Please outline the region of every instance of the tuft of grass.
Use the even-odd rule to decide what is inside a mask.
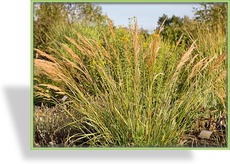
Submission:
[[[205,112],[201,113],[199,109],[203,107],[207,113],[210,108],[215,108],[220,118],[226,110],[225,102],[226,102],[225,84],[226,78],[226,68],[224,62],[226,58],[216,53],[221,52],[218,47],[213,47],[210,51],[205,48],[205,57],[203,54],[202,41],[200,37],[186,50],[179,48],[181,47],[172,48],[170,44],[161,42],[160,32],[151,37],[150,41],[147,42],[140,37],[137,21],[126,32],[127,37],[122,40],[119,36],[118,30],[114,30],[112,22],[108,21],[109,28],[102,32],[102,39],[86,37],[80,33],[75,31],[75,35],[71,33],[72,37],[62,35],[62,39],[56,41],[55,48],[50,48],[51,53],[49,55],[37,49],[34,50],[47,59],[34,59],[35,67],[37,71],[37,76],[41,74],[51,81],[51,83],[40,84],[34,86],[36,95],[43,97],[49,97],[55,104],[62,111],[69,117],[56,131],[66,128],[75,129],[74,133],[70,133],[63,142],[63,146],[110,146],[127,147],[125,146],[146,147],[150,146],[159,147],[186,146],[184,137],[193,131],[193,126],[199,118],[203,117]],[[69,96],[65,102],[61,102],[60,99],[64,95]],[[213,56],[213,50],[217,55]],[[47,89],[51,91],[43,93]]]

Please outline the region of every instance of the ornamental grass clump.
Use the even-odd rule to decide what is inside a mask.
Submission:
[[[193,124],[200,115],[200,107],[207,109],[215,106],[220,113],[225,109],[226,96],[223,90],[224,83],[215,86],[216,81],[224,81],[226,73],[222,68],[222,72],[218,77],[216,72],[221,66],[225,58],[221,56],[214,59],[211,54],[206,58],[202,58],[197,49],[197,41],[194,42],[184,50],[179,47],[173,49],[170,44],[161,42],[160,30],[154,34],[148,42],[141,38],[139,33],[137,21],[132,24],[127,31],[125,40],[117,37],[117,31],[113,28],[113,24],[109,20],[108,28],[101,32],[102,39],[98,39],[87,37],[75,31],[75,37],[63,36],[62,41],[56,40],[55,45],[55,49],[51,47],[49,55],[41,50],[34,49],[46,59],[34,59],[34,64],[37,75],[43,75],[48,79],[44,85],[41,80],[39,85],[34,85],[35,95],[47,98],[51,101],[60,109],[70,116],[64,125],[61,125],[56,131],[66,128],[76,129],[74,134],[68,135],[64,141],[64,146],[117,147],[160,147],[185,146],[180,143],[186,143],[183,137],[190,132]],[[59,100],[64,96],[68,97],[65,102]],[[48,88],[49,92],[45,91]]]

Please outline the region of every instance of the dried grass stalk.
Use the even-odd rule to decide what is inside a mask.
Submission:
[[[44,86],[50,89],[52,89],[56,91],[61,91],[62,89],[56,86],[49,84],[39,84],[39,86]]]
[[[113,24],[109,17],[108,16],[106,17],[109,25],[110,32],[112,36],[112,37],[114,40],[115,42],[115,34],[113,28],[114,25]]]
[[[195,47],[195,42],[193,42],[189,49],[188,49],[182,57],[176,69],[176,73],[179,69],[180,71],[180,69],[185,63],[189,58],[190,55]]]
[[[196,54],[190,61],[188,65],[188,67],[192,66],[194,62],[198,55],[199,57],[199,54]]]
[[[177,48],[181,41],[183,37],[183,33],[178,40],[176,44],[175,49]]]
[[[77,66],[76,64],[64,57],[61,58],[67,62],[65,64],[69,65],[74,68],[76,69],[85,75],[89,81],[90,80],[92,83],[92,78],[87,69],[86,68],[85,66],[84,69],[84,70]]]
[[[192,69],[190,75],[189,73],[188,79],[190,79],[194,77],[196,74],[197,76],[197,74],[201,69],[203,65],[203,63],[205,59],[202,59],[202,60],[195,64]]]
[[[38,54],[46,58],[51,61],[55,62],[55,58],[50,55],[49,55],[42,51],[38,49],[34,48],[35,52],[36,50]],[[38,58],[37,56],[36,58]]]
[[[221,55],[215,60],[216,61],[212,64],[211,68],[211,71],[213,71],[217,69],[221,64],[222,66],[223,60],[224,62],[227,58],[227,55],[225,54]]]
[[[41,97],[46,99],[51,100],[51,95],[47,93],[39,92],[35,92],[35,96],[37,97]]]
[[[175,78],[175,77],[184,64],[188,61],[190,55],[194,49],[195,47],[195,40],[189,48],[184,54],[181,58],[179,64],[178,64],[175,72],[172,77],[172,79]]]
[[[227,70],[226,70],[222,71],[222,72],[218,78],[217,77],[216,82],[221,82],[224,77],[226,80],[227,74]]]
[[[225,98],[225,95],[222,96],[215,88],[214,90],[215,94],[216,94],[221,101],[221,102],[224,107],[225,108],[226,108],[225,101],[224,102]]]
[[[125,55],[126,59],[130,66],[131,66],[131,59],[127,45],[127,41],[125,39],[124,41],[123,44],[124,42]]]
[[[83,47],[78,44],[77,43],[75,40],[66,36],[64,37],[69,41],[74,45],[75,45],[76,48],[83,54],[87,54],[87,53]],[[79,57],[78,56],[78,58],[79,58]]]
[[[207,58],[204,62],[204,64],[201,70],[204,70],[214,59],[214,57],[211,57]]]
[[[73,52],[74,51],[65,44],[62,44],[62,47],[70,54],[71,54],[72,57],[80,64],[82,64],[82,61],[77,54]]]
[[[109,61],[110,63],[111,61],[111,56],[110,55],[104,47],[97,42],[99,41],[93,40],[93,42],[95,45],[97,49],[97,51],[101,58],[102,56],[103,60],[105,56]]]
[[[81,43],[81,47],[82,46],[85,48],[87,48],[93,52],[95,51],[95,49],[90,42],[89,39],[85,38],[85,37],[78,33],[76,33],[76,34],[78,38]]]
[[[152,45],[152,49],[150,50],[152,50],[151,55],[147,60],[147,64],[149,69],[150,75],[154,64],[156,63],[156,59],[158,52],[160,48],[160,34],[163,29],[164,24],[167,18],[166,18],[161,25],[158,31],[154,34],[154,39],[152,40],[154,40],[153,44],[150,45]]]
[[[42,88],[35,85],[34,86],[34,90],[40,91],[44,91],[43,90]]]
[[[55,63],[44,60],[38,59],[34,59],[34,66],[39,68],[43,70],[45,72],[51,75],[56,75],[58,72],[56,65],[57,66]]]

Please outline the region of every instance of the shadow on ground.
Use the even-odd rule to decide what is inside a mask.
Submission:
[[[30,145],[30,129],[30,113],[34,111],[30,107],[30,99],[33,99],[30,96],[30,90],[29,86],[16,87],[12,87],[8,86],[10,87],[5,87],[5,94],[7,98],[9,108],[15,130],[18,136],[17,137],[22,155],[25,159],[32,160],[42,160],[46,159],[51,160],[56,159],[60,160],[73,159],[87,159],[98,160],[98,159],[102,160],[104,159],[109,160],[113,159],[126,160],[133,159],[140,160],[147,160],[151,159],[156,160],[169,160],[167,161],[176,160],[186,160],[184,161],[191,160],[193,157],[192,152],[187,150],[154,150],[97,150],[49,150],[51,151],[43,150],[31,150]]]

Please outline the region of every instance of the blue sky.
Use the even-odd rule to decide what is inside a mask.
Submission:
[[[181,3],[161,4],[157,3],[153,4],[154,3],[138,4],[127,3],[123,4],[118,4],[112,3],[114,4],[99,4],[102,8],[103,13],[108,15],[114,22],[115,25],[122,25],[127,27],[129,23],[129,19],[127,18],[133,18],[135,15],[137,18],[139,27],[141,28],[148,29],[150,33],[152,30],[156,28],[157,24],[158,18],[164,14],[168,15],[170,17],[173,15],[183,17],[186,15],[192,18],[194,14],[193,11],[193,7],[199,8],[199,4],[193,3]]]

